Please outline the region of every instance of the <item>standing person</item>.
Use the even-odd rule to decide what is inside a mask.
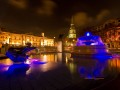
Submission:
[[[5,51],[5,47],[6,46],[2,45],[1,50],[1,54],[5,54],[6,52]]]
[[[1,54],[2,43],[0,43],[0,52]]]

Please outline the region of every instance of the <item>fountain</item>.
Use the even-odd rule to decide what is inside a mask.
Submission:
[[[107,47],[102,41],[100,37],[101,36],[91,35],[92,34],[88,32],[84,35],[86,36],[79,37],[77,40],[76,46],[74,47],[73,48],[72,55],[71,53],[72,57],[76,56],[74,57],[79,56],[87,57],[86,56],[92,57],[90,56],[94,57],[95,56],[96,57],[101,56],[99,57],[103,56],[108,55],[106,56],[111,55],[108,50]]]

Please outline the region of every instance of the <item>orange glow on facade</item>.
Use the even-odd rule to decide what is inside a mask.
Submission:
[[[22,45],[23,47],[26,43],[30,43],[34,46],[44,46],[42,45],[47,46],[54,46],[54,39],[52,39],[45,37],[44,38],[42,37],[32,35],[26,34],[19,34],[7,32],[1,32],[0,37],[0,43],[4,44],[8,43],[6,44],[18,46]]]

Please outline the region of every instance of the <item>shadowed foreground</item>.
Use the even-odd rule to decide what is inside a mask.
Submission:
[[[71,76],[69,71],[64,65],[53,63],[48,63],[44,64],[34,64],[30,66],[30,69],[28,65],[21,65],[20,67],[14,68],[16,66],[10,66],[8,70],[6,71],[7,66],[3,65],[1,65],[0,70],[1,70],[0,75],[0,90],[60,90],[70,86],[71,84]]]

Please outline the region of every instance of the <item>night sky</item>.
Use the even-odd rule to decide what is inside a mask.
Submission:
[[[53,38],[54,36],[58,38],[59,34],[67,34],[70,26],[71,18],[72,15],[74,18],[74,23],[77,29],[77,32],[79,32],[84,28],[88,26],[100,25],[102,23],[108,19],[116,18],[120,18],[120,1],[118,0],[0,0],[0,26],[6,28],[3,30],[7,31],[19,33],[32,33],[40,36],[43,31],[45,34],[45,36]]]

